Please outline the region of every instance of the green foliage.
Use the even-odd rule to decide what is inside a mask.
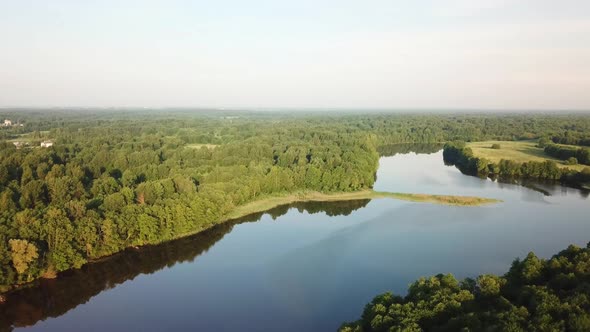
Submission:
[[[13,265],[18,274],[23,274],[28,270],[29,264],[38,258],[38,253],[37,248],[26,240],[10,239],[9,244],[12,256]]]
[[[581,147],[561,146],[553,144],[549,144],[544,148],[545,153],[558,159],[565,160],[573,162],[575,159],[576,165],[579,161],[580,164],[590,165],[590,148]]]
[[[576,182],[590,181],[590,170],[577,173],[562,172],[550,164],[513,165],[508,162],[492,164],[485,160],[475,160],[463,141],[486,140],[509,140],[525,137],[553,137],[560,134],[576,137],[590,130],[590,117],[578,116],[561,117],[522,115],[488,116],[477,115],[385,114],[343,115],[244,113],[125,111],[18,111],[1,113],[2,118],[19,118],[24,127],[0,128],[0,201],[0,286],[11,286],[40,276],[45,272],[60,271],[79,266],[90,260],[115,253],[131,246],[158,243],[199,232],[223,221],[237,207],[265,197],[299,191],[348,192],[372,188],[380,154],[395,153],[388,145],[398,143],[438,143],[452,141],[453,150],[445,148],[445,154],[473,173],[526,174],[540,178],[566,179]],[[26,278],[17,272],[9,244],[10,239],[26,241],[37,248],[38,258],[27,263]],[[26,140],[36,142],[47,139],[55,143],[52,148],[26,147],[18,149],[9,141]],[[22,271],[22,261],[17,260],[18,270]]]
[[[555,143],[562,144],[573,145],[586,146],[590,146],[590,135],[588,129],[581,125],[576,125],[574,124],[570,126],[566,126],[566,130],[559,134],[553,136],[551,140]]]
[[[492,144],[491,148],[494,149],[501,149],[501,145],[497,143],[493,143],[495,144]]]
[[[459,283],[450,275],[439,275],[428,278],[422,278],[412,284],[406,296],[402,297],[386,293],[375,297],[371,303],[367,304],[360,320],[356,322],[344,324],[339,331],[533,331],[588,331],[590,324],[590,247],[582,248],[572,246],[547,260],[538,259],[532,252],[523,261],[515,260],[506,276],[481,275],[475,280],[467,279]]]
[[[527,178],[551,180],[559,180],[567,184],[577,186],[583,183],[590,181],[590,173],[586,171],[578,172],[567,169],[560,169],[554,161],[546,160],[542,162],[530,161],[521,163],[511,160],[503,159],[498,163],[494,163],[484,158],[475,157],[471,149],[467,147],[461,147],[461,145],[456,143],[448,143],[444,146],[443,155],[445,163],[449,165],[454,165],[465,174],[474,175],[507,178],[505,179],[518,178]],[[550,144],[546,149],[552,146]]]
[[[275,125],[274,120],[251,118],[228,121],[218,116],[181,114],[171,121],[165,113],[141,119],[123,114],[111,114],[108,119],[93,120],[75,113],[46,118],[42,115],[23,113],[31,133],[13,132],[16,140],[21,134],[32,136],[39,135],[40,130],[46,130],[43,139],[52,139],[56,144],[50,148],[31,147],[18,149],[12,144],[0,144],[0,239],[0,257],[5,257],[0,265],[0,286],[10,286],[39,277],[45,272],[56,272],[79,267],[90,260],[115,253],[131,246],[159,243],[201,231],[225,220],[227,215],[237,207],[267,196],[306,190],[325,192],[347,192],[372,188],[379,159],[374,138],[366,131],[342,130],[347,126],[344,121],[334,126],[326,120],[316,124],[305,118],[276,117],[285,124]],[[40,259],[24,259],[30,251],[20,249],[22,243],[29,243]],[[217,144],[193,149],[192,144]],[[15,246],[13,251],[9,245],[9,238]]]
[[[492,275],[482,275],[477,278],[476,284],[477,282],[477,288],[482,296],[497,296],[500,292],[501,287],[506,283],[505,279]]]
[[[538,146],[540,148],[545,148],[549,143],[550,145],[551,141],[549,138],[545,137],[541,137],[538,141],[537,147]]]

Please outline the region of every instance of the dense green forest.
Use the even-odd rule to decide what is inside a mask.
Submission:
[[[588,132],[580,131],[575,130],[573,131],[566,130],[561,134],[553,136],[551,139],[554,143],[572,145],[586,146],[590,146],[590,136]]]
[[[474,279],[457,280],[450,274],[421,278],[409,286],[408,294],[403,297],[387,293],[375,297],[365,308],[360,321],[344,324],[339,330],[343,332],[378,331],[590,331],[590,245],[585,248],[572,246],[547,260],[541,259],[531,253],[523,260],[515,260],[509,270],[504,276],[482,275]]]
[[[225,112],[174,110],[151,111],[147,110],[3,110],[0,116],[20,125],[0,128],[0,291],[44,276],[51,277],[57,273],[130,247],[158,243],[196,233],[226,220],[226,216],[237,206],[270,196],[303,191],[346,192],[372,188],[380,153],[395,153],[388,145],[399,143],[439,143],[456,140],[514,140],[569,135],[580,136],[590,131],[590,117],[582,114],[558,115],[537,115],[515,114],[496,116],[461,114],[392,114],[382,113],[362,114],[303,113]],[[41,141],[52,141],[53,147],[39,147]]]
[[[484,158],[475,157],[471,149],[465,145],[464,141],[453,141],[444,145],[443,156],[445,163],[457,166],[464,174],[483,176],[488,176],[492,178],[510,179],[515,178],[530,178],[535,179],[559,181],[572,186],[579,186],[590,182],[590,168],[586,168],[580,172],[565,168],[566,169],[559,168],[554,161],[548,160],[542,162],[530,161],[521,163],[512,160],[504,159],[497,163],[492,162]],[[550,144],[545,149],[552,149],[556,145]]]
[[[240,121],[204,117],[187,124],[182,120],[121,120],[104,123],[65,123],[46,134],[54,140],[54,147],[16,149],[13,144],[4,143],[0,151],[0,187],[2,191],[0,198],[0,258],[1,264],[0,283],[5,285],[30,281],[37,277],[80,266],[90,260],[117,252],[127,247],[161,242],[203,230],[221,221],[235,206],[269,195],[306,189],[325,192],[357,190],[372,187],[378,159],[373,140],[367,133],[341,133],[334,129],[317,127],[309,131],[305,122],[290,125],[272,122]],[[218,144],[210,146],[190,145],[196,143]]]
[[[553,144],[549,144],[545,146],[544,151],[545,153],[558,159],[565,160],[573,160],[574,163],[578,163],[586,165],[590,165],[590,148],[571,146],[562,146]],[[571,159],[574,158],[575,160]]]

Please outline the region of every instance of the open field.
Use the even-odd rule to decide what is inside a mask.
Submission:
[[[213,149],[217,147],[219,145],[213,144],[187,144],[186,147],[189,148],[195,149],[199,149],[203,147],[207,148],[208,149]]]
[[[31,135],[27,134],[22,134],[15,138],[8,139],[5,141],[10,142],[27,142],[29,143],[33,141],[39,141],[43,139],[38,138],[34,139]]]
[[[436,195],[422,194],[400,193],[380,192],[369,190],[364,190],[355,192],[327,194],[316,192],[305,192],[281,196],[275,196],[261,199],[235,208],[227,217],[227,219],[233,219],[245,216],[251,214],[268,210],[281,205],[297,202],[312,201],[337,201],[367,199],[387,198],[418,202],[430,203],[461,206],[475,206],[502,202],[495,199],[467,196]]]
[[[13,137],[14,138],[6,139],[7,142],[13,142],[18,141],[25,142],[38,141],[42,141],[48,139],[48,134],[49,136],[50,131],[40,131],[38,132],[39,136],[35,138],[34,133],[30,132],[21,134],[14,134]]]
[[[547,160],[555,161],[560,168],[569,168],[579,171],[588,166],[582,165],[567,165],[562,161],[545,154],[542,148],[536,147],[537,141],[485,141],[483,142],[475,142],[467,143],[467,146],[471,148],[476,157],[485,158],[496,163],[503,159],[507,159],[522,163],[522,162],[533,161],[541,162]],[[496,143],[501,145],[501,149],[492,149],[491,146]]]

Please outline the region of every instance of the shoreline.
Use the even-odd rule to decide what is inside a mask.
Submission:
[[[334,193],[323,193],[312,191],[265,197],[237,207],[230,213],[222,217],[220,221],[207,227],[187,233],[179,235],[167,240],[138,246],[130,246],[113,254],[100,257],[90,260],[82,266],[109,259],[109,258],[129,249],[140,249],[143,247],[152,246],[192,236],[207,230],[217,225],[250,215],[267,211],[280,206],[300,202],[319,202],[342,201],[369,199],[382,199],[387,198],[408,201],[412,202],[471,207],[500,203],[502,200],[470,196],[437,195],[404,193],[380,192],[372,190],[360,190],[362,191]],[[54,278],[45,278],[41,277],[30,282],[22,284],[9,286],[8,290],[0,291],[0,296],[31,286],[35,283],[42,279],[52,279],[59,278],[59,274],[69,271],[74,269],[69,269],[58,273]]]
[[[458,206],[478,206],[499,203],[503,201],[495,199],[471,196],[442,195],[404,193],[382,192],[371,190],[361,190],[363,191],[336,193],[304,192],[280,196],[274,196],[254,201],[237,207],[229,214],[225,216],[228,219],[223,222],[242,217],[255,213],[263,212],[278,206],[292,203],[313,201],[317,202],[328,201],[341,201],[365,199],[374,199],[387,198],[414,202]]]

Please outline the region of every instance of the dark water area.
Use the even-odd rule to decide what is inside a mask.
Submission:
[[[235,225],[258,221],[265,213],[275,220],[292,209],[310,214],[321,213],[331,216],[348,215],[355,210],[366,206],[370,200],[356,200],[339,202],[317,202],[297,203],[277,207],[268,211],[251,215],[221,224],[193,236],[157,245],[131,249],[85,266],[81,269],[62,272],[57,279],[43,279],[26,288],[8,295],[8,300],[0,310],[0,330],[9,330],[10,325],[21,326],[28,326],[51,317],[58,317],[77,306],[86,302],[103,291],[111,289],[142,274],[151,274],[165,268],[169,268],[178,263],[193,262],[195,258],[204,253],[233,229]]]
[[[590,239],[589,201],[587,194],[576,189],[545,183],[530,184],[533,188],[462,175],[456,168],[444,165],[440,147],[406,146],[383,148],[375,189],[381,191],[484,196],[503,200],[501,204],[478,207],[458,207],[380,199],[345,202],[301,203],[285,206],[220,225],[198,235],[160,245],[131,250],[61,275],[58,279],[41,281],[29,288],[9,294],[6,303],[0,305],[0,329],[44,331],[151,331],[174,330],[227,331],[328,331],[337,329],[342,322],[357,319],[366,303],[379,293],[386,291],[404,294],[409,283],[421,276],[450,272],[459,278],[472,277],[482,273],[503,273],[508,269],[512,260],[533,251],[543,257],[548,257],[571,244],[585,246]]]
[[[391,157],[400,154],[416,153],[419,154],[430,154],[438,152],[443,148],[444,144],[432,143],[424,143],[422,144],[400,144],[382,145],[377,148],[377,150],[381,157]]]

